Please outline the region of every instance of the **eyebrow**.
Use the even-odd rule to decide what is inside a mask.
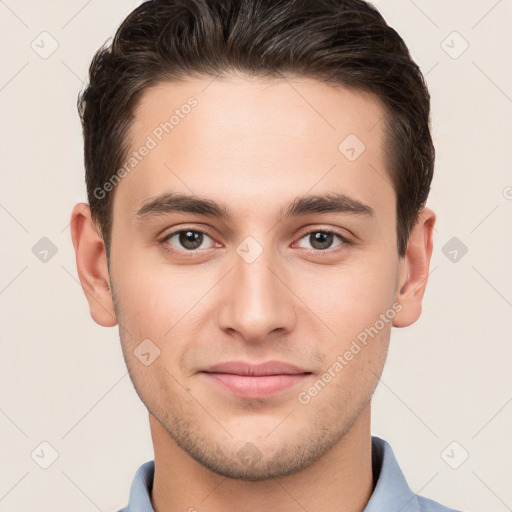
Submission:
[[[142,222],[144,219],[176,212],[189,213],[215,217],[226,220],[234,217],[228,206],[224,203],[214,201],[207,198],[176,193],[164,193],[152,199],[144,202],[135,215],[138,221]],[[329,192],[324,194],[299,196],[286,206],[280,209],[280,215],[284,218],[294,217],[317,213],[341,213],[356,214],[366,216],[374,216],[374,209],[360,201],[340,193]]]

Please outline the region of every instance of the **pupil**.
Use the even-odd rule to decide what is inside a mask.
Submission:
[[[193,250],[198,248],[202,242],[202,238],[203,234],[192,231],[183,231],[180,235],[179,239],[183,247]]]
[[[316,249],[323,249],[327,248],[331,245],[332,241],[333,234],[331,233],[317,232],[311,235],[312,239],[312,246]]]

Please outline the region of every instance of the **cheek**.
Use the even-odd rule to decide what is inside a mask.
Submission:
[[[115,283],[116,292],[123,306],[123,312],[133,321],[142,322],[146,319],[151,321],[151,316],[146,316],[149,311],[157,313],[164,308],[167,303],[172,302],[178,291],[181,295],[183,290],[179,279],[173,279],[169,265],[163,264],[157,248],[134,245],[129,243],[128,236],[124,237],[122,233],[118,236],[115,256],[112,260],[113,279]],[[140,315],[140,311],[146,313],[146,315]],[[128,226],[125,231],[129,233]],[[159,255],[159,259],[154,257]]]
[[[115,282],[115,292],[120,312],[119,320],[124,329],[120,330],[125,352],[130,355],[142,340],[151,339],[161,351],[156,362],[174,366],[174,360],[182,354],[186,346],[189,351],[200,338],[197,333],[211,316],[206,314],[205,309],[208,302],[205,297],[215,283],[204,274],[192,273],[189,267],[172,267],[164,263],[156,263],[132,257],[112,266],[116,269]]]
[[[392,306],[395,295],[397,263],[392,259],[365,257],[350,265],[341,265],[337,268],[330,269],[328,275],[324,275],[324,279],[319,279],[319,274],[313,275],[304,275],[296,282],[301,286],[297,295],[308,298],[306,304],[313,311],[334,331],[340,340],[348,341],[359,334],[364,329],[374,325],[381,315],[386,313]]]
[[[116,270],[112,278],[119,315],[118,322],[126,329],[120,329],[122,336],[131,343],[137,343],[146,338],[160,338],[172,326],[173,317],[168,315],[173,311],[172,301],[175,296],[174,290],[170,289],[169,283],[164,280],[157,278],[157,272],[153,269],[149,270],[142,262],[138,263],[132,260],[127,259],[113,263],[112,268]]]

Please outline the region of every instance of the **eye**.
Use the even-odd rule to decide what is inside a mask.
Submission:
[[[337,237],[340,242],[334,247],[338,247],[350,243],[347,239],[340,234],[335,231],[329,230],[316,230],[308,233],[299,240],[305,239],[310,245],[310,247],[305,247],[308,249],[312,249],[316,251],[324,251],[333,247],[333,240]]]
[[[165,236],[160,242],[169,252],[191,252],[202,249],[212,248],[204,245],[208,238],[213,241],[206,231],[195,229],[180,229],[182,230],[175,231]]]
[[[188,254],[192,256],[197,251],[205,250],[217,247],[221,247],[208,233],[207,229],[187,228],[183,228],[172,232],[159,241],[166,251],[172,253],[179,255]],[[305,240],[310,245],[302,248],[308,249],[314,252],[330,252],[329,249],[333,249],[333,253],[338,248],[351,243],[345,237],[336,231],[325,229],[318,229],[309,232],[302,236],[299,240]],[[336,239],[339,241],[335,244]]]

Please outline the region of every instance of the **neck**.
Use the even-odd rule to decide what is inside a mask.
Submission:
[[[235,510],[246,512],[258,511],[263,509],[290,512],[301,509],[310,512],[362,512],[370,499],[374,486],[371,457],[370,404],[368,404],[347,433],[329,452],[301,472],[280,478],[263,481],[245,481],[226,478],[211,471],[200,464],[178,446],[158,421],[150,413],[150,423],[155,451],[155,472],[151,499],[155,512],[199,511],[220,512]]]

